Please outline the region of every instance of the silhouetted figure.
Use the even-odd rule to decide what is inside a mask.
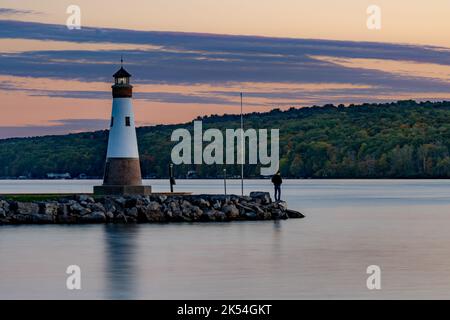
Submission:
[[[282,180],[279,170],[272,178],[272,183],[274,184],[275,190],[275,201],[280,201],[281,199],[281,190]]]

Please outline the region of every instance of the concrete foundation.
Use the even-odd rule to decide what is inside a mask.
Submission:
[[[139,159],[127,158],[108,158],[106,163],[103,186],[138,186],[142,185],[141,172],[140,163]]]
[[[140,163],[139,159],[129,158],[108,158],[106,164],[104,178],[104,182],[102,186],[94,186],[94,195],[119,195],[123,196],[132,195],[149,195],[153,192],[151,186],[142,186]]]

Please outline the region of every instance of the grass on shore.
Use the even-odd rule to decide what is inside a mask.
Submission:
[[[56,201],[62,198],[73,198],[76,194],[0,194],[0,200],[4,200],[20,202],[33,202]],[[176,192],[172,193],[166,192],[162,192],[158,193],[153,193],[153,195],[179,196],[190,195],[193,193],[185,192]],[[101,195],[87,194],[96,200],[104,198],[105,197]],[[84,196],[87,193],[83,193]]]
[[[29,202],[48,201],[55,201],[59,199],[67,197],[71,197],[73,195],[67,194],[13,194],[9,195],[0,195],[0,198],[3,199],[12,201],[23,202]]]

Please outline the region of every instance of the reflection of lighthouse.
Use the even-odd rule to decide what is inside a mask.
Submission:
[[[112,87],[113,101],[107,156],[105,167],[103,186],[95,187],[93,191],[97,194],[146,194],[151,193],[151,187],[142,185],[141,172],[137,142],[134,116],[132,104],[132,87],[130,84],[130,79],[131,75],[122,66],[113,76],[115,79],[115,83]]]

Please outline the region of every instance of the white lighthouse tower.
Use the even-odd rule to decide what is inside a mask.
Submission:
[[[151,187],[142,185],[141,171],[136,134],[134,113],[132,103],[132,86],[130,82],[131,75],[122,67],[113,75],[115,82],[112,88],[113,100],[112,111],[106,161],[104,175],[103,185],[94,187],[94,194],[111,195],[126,195],[147,194],[151,193]]]

